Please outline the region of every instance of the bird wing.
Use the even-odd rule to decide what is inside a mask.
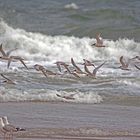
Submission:
[[[22,59],[19,59],[20,62],[24,65],[27,70],[28,68]]]
[[[136,64],[135,67],[139,70],[140,70],[140,66],[139,68]]]
[[[11,80],[2,74],[1,75],[4,79],[8,80],[12,81]]]
[[[101,35],[97,35],[96,38],[97,44],[103,45],[103,39],[99,36]]]
[[[92,75],[92,74],[89,70],[85,64],[84,67],[84,68],[86,72],[90,75]]]
[[[77,70],[82,72],[82,71],[76,64],[73,59],[74,58],[71,58],[71,62],[72,64]]]
[[[76,77],[79,78],[81,77],[77,74],[73,72],[74,73],[70,73],[72,74]]]
[[[48,77],[45,71],[44,70],[43,68],[41,71],[45,76],[46,77]]]
[[[96,75],[96,74],[100,67],[101,68],[105,63],[106,62],[103,63],[97,67],[93,70],[93,74]]]
[[[61,70],[62,72],[61,67],[59,63],[56,63],[57,67],[61,73]]]
[[[8,61],[7,69],[8,68],[10,67],[10,64],[12,60],[12,58],[9,58]]]
[[[84,59],[83,58],[84,63],[89,66],[94,66],[95,68],[95,66],[91,61]]]
[[[6,52],[6,56],[9,56],[13,51],[17,50],[17,48],[13,48],[15,49],[12,49]]]
[[[0,52],[1,52],[3,56],[7,56],[2,47],[2,43],[0,46]]]
[[[126,65],[124,61],[123,60],[123,55],[122,57],[121,55],[120,60],[121,65],[125,67]]]
[[[13,81],[2,74],[0,75],[5,79],[7,80],[3,82],[8,82],[12,84],[15,84]]]

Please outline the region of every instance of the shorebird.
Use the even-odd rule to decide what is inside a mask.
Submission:
[[[8,69],[12,60],[18,60],[23,64],[26,69],[28,69],[28,68],[24,62],[23,60],[24,60],[22,57],[18,56],[10,56],[8,62]]]
[[[100,33],[99,32],[96,36],[96,43],[92,44],[92,46],[99,47],[105,47],[105,45],[103,45],[103,40],[101,36],[100,37]]]
[[[68,96],[57,94],[56,94],[58,97],[70,100],[75,100],[75,98],[73,96],[76,94],[72,94]]]
[[[95,67],[95,65],[90,61],[86,59],[83,59],[84,63],[83,64],[87,66],[91,66]]]
[[[105,62],[103,63],[94,69],[92,73],[90,72],[86,65],[84,65],[84,68],[87,73],[87,76],[92,76],[90,77],[96,78],[96,74],[99,69],[105,64]]]
[[[69,66],[69,65],[62,61],[58,61],[53,64],[56,64],[59,71],[62,72],[62,70],[61,66],[64,66],[65,68]]]
[[[140,56],[134,56],[136,57],[129,59],[132,60],[136,60],[134,59],[140,60]]]
[[[124,57],[122,56],[121,55],[120,60],[121,66],[119,68],[123,70],[131,70],[129,69],[128,68],[130,61],[130,59],[127,63],[125,62],[124,61]]]
[[[74,72],[76,72],[78,74],[84,74],[86,73],[82,71],[76,64],[73,59],[74,58],[71,58],[71,62],[75,69],[74,68]]]
[[[68,73],[73,75],[74,76],[78,78],[80,78],[80,77],[75,71],[71,71],[69,68],[69,65],[65,63],[63,65],[65,69],[66,69],[62,75],[63,76]]]
[[[17,84],[10,79],[5,76],[3,75],[5,74],[0,74],[0,75],[6,80],[1,83],[13,84],[15,84],[13,85]]]
[[[4,127],[4,123],[1,117],[0,118],[0,132],[3,133],[4,140],[6,140],[6,131],[2,128]]]
[[[7,60],[8,60],[7,68],[9,68],[11,61],[15,62],[15,60],[19,60],[24,66],[27,70],[28,68],[24,62],[23,59],[24,61],[24,59],[18,56],[8,56],[10,57],[6,56],[0,56],[0,59]]]
[[[140,67],[136,66],[138,65],[133,65],[139,70],[140,70]]]
[[[45,72],[49,75],[61,75],[50,70],[45,69]]]
[[[45,72],[46,69],[41,65],[37,64],[35,64],[34,67],[37,71],[41,71],[45,77],[48,77],[46,73]]]
[[[0,119],[2,126],[2,128],[5,133],[4,134],[4,138],[6,138],[6,133],[8,135],[9,133],[9,139],[13,140],[13,133],[16,132],[17,132],[17,131],[16,127],[8,122],[7,116],[5,116],[1,118]]]
[[[12,49],[6,52],[3,50],[2,43],[0,46],[0,52],[1,52],[3,56],[8,56],[6,57],[10,56],[11,52],[15,51],[16,50],[18,49],[16,48]]]
[[[0,51],[2,54],[2,56],[0,56],[0,59],[8,60],[8,64],[7,67],[9,68],[11,61],[18,60],[23,64],[26,69],[28,69],[28,68],[24,62],[23,60],[25,60],[21,57],[17,56],[10,56],[10,53],[18,48],[15,48],[7,52],[4,51],[2,47],[2,43],[0,46]]]
[[[81,78],[80,77],[75,71],[69,71],[71,70],[67,67],[69,66],[65,66],[66,70],[62,76],[67,73],[71,74],[77,78]]]

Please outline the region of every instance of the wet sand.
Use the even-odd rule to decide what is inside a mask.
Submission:
[[[26,131],[15,133],[16,139],[23,140],[58,140],[86,140],[90,139],[95,140],[140,140],[140,118],[139,120],[140,112],[140,108],[137,106],[127,106],[108,104],[84,104],[62,103],[44,103],[38,102],[34,103],[30,103],[24,102],[26,103],[0,103],[0,116],[4,116],[4,115],[8,116],[10,122],[16,126],[26,128]]]

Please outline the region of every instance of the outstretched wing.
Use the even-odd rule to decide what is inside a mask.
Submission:
[[[126,65],[124,61],[122,60],[124,59],[122,55],[120,58],[120,62],[123,67],[127,66]]]
[[[72,64],[78,71],[82,71],[76,64],[73,59],[74,58],[71,58],[71,62]]]
[[[97,71],[105,64],[105,62],[103,63],[97,67],[93,70],[93,74],[96,75]]]
[[[5,52],[2,47],[2,43],[0,46],[0,52],[1,52],[3,56],[7,56]]]
[[[139,68],[136,64],[135,67],[139,70],[140,70],[140,66]]]
[[[20,62],[24,65],[27,70],[28,68],[22,59],[19,59]]]

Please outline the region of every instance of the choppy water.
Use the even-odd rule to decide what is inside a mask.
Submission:
[[[119,57],[123,55],[127,62],[127,60],[140,54],[140,44],[138,40],[140,34],[139,29],[139,0],[130,1],[132,0],[117,0],[119,1],[106,0],[96,1],[98,0],[84,1],[86,0],[69,1],[59,0],[61,1],[39,0],[32,1],[4,0],[0,2],[0,41],[3,45],[4,49],[7,50],[14,48],[19,48],[11,54],[13,55],[18,55],[24,58],[29,70],[26,70],[19,62],[13,62],[10,67],[10,69],[7,69],[7,61],[1,61],[0,64],[1,65],[0,72],[5,74],[8,77],[12,79],[16,82],[16,85],[10,85],[2,83],[3,79],[1,76],[0,97],[0,102],[15,101],[50,101],[84,103],[120,102],[134,104],[139,104],[140,90],[140,71],[135,68],[134,64],[140,65],[139,61],[133,61],[130,65],[130,71],[125,71],[118,69],[119,65]],[[78,65],[78,66],[83,69],[82,63],[84,58],[93,61],[97,66],[106,61],[105,65],[101,68],[97,74],[97,78],[94,79],[84,76],[79,79],[70,75],[64,76],[45,77],[39,72],[33,69],[33,66],[37,63],[41,64],[48,69],[56,72],[58,71],[54,62],[59,61],[64,61],[69,64],[72,56]],[[99,30],[104,37],[104,43],[107,47],[102,49],[98,48],[92,48],[91,45],[95,40],[94,36]],[[56,94],[67,95],[74,95],[75,100],[67,100],[57,97]]]

